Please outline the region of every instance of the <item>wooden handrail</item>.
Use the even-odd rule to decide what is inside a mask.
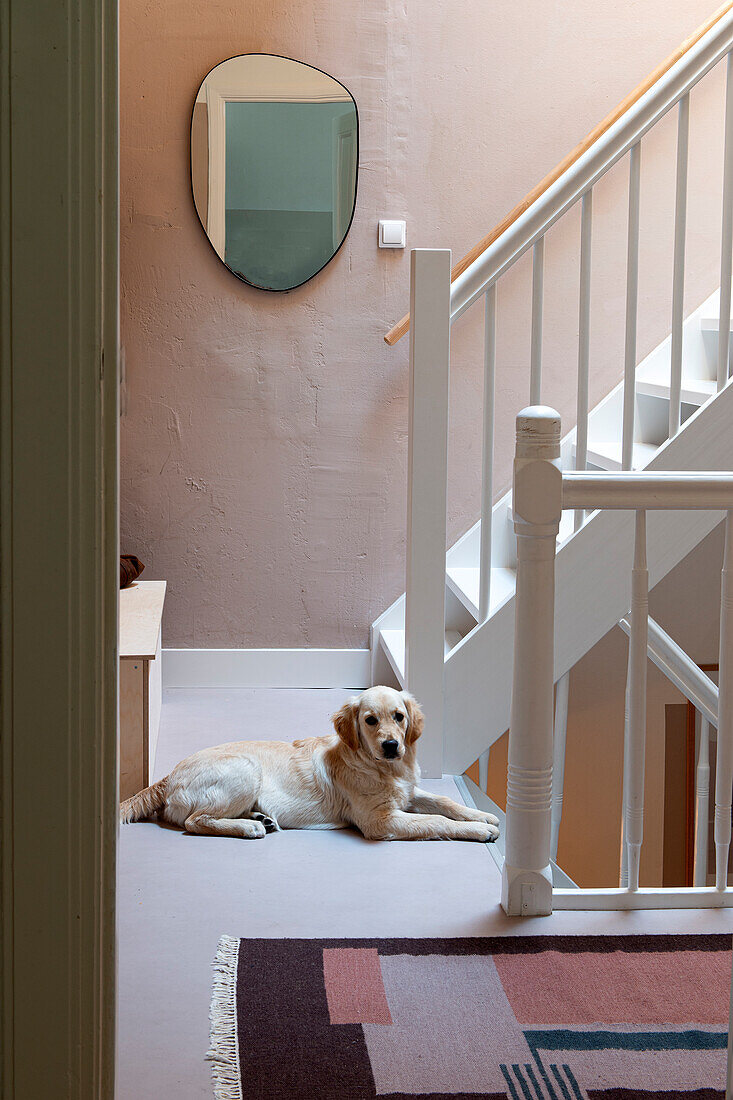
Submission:
[[[459,261],[453,267],[451,273],[451,283],[457,278],[492,244],[553,184],[635,103],[715,25],[733,6],[733,0],[728,0],[673,52],[659,65],[630,93],[532,190],[516,205],[504,219],[500,222]],[[408,332],[410,325],[409,312],[383,337],[388,345],[393,346]]]

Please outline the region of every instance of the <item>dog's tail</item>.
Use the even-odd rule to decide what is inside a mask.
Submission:
[[[167,776],[132,797],[122,802],[120,806],[120,823],[125,824],[148,819],[165,805],[168,782]]]

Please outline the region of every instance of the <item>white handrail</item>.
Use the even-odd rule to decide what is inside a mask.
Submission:
[[[453,282],[451,290],[451,320],[455,321],[470,306],[489,284],[498,278],[529,248],[624,155],[641,139],[646,132],[687,94],[725,55],[733,45],[733,12],[728,12],[613,125],[495,241]]]
[[[665,675],[692,704],[710,724],[717,728],[718,720],[718,688],[715,684],[653,618],[648,618],[648,656],[659,670]],[[630,633],[630,624],[628,618],[623,618],[618,624],[628,636]]]
[[[641,508],[648,510],[686,509],[701,510],[727,510],[733,508],[733,484],[730,473],[673,472],[597,473],[586,474],[572,471],[563,474],[563,509],[609,509],[634,510]]]

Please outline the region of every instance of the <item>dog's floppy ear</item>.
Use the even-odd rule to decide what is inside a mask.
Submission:
[[[359,749],[358,716],[359,702],[358,697],[353,697],[346,702],[332,717],[333,724],[338,735],[347,747],[355,752]]]
[[[408,727],[406,735],[406,744],[412,744],[421,736],[424,726],[424,716],[421,708],[413,696],[403,691],[402,696],[408,716]]]

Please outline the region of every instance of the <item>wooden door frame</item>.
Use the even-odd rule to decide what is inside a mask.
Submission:
[[[0,126],[0,500],[1,726],[0,904],[2,908],[2,1047],[0,1093],[9,1100],[36,1100],[40,1097],[111,1100],[114,1091],[117,648],[118,221],[117,0],[7,0],[0,8],[0,76],[2,83]]]

